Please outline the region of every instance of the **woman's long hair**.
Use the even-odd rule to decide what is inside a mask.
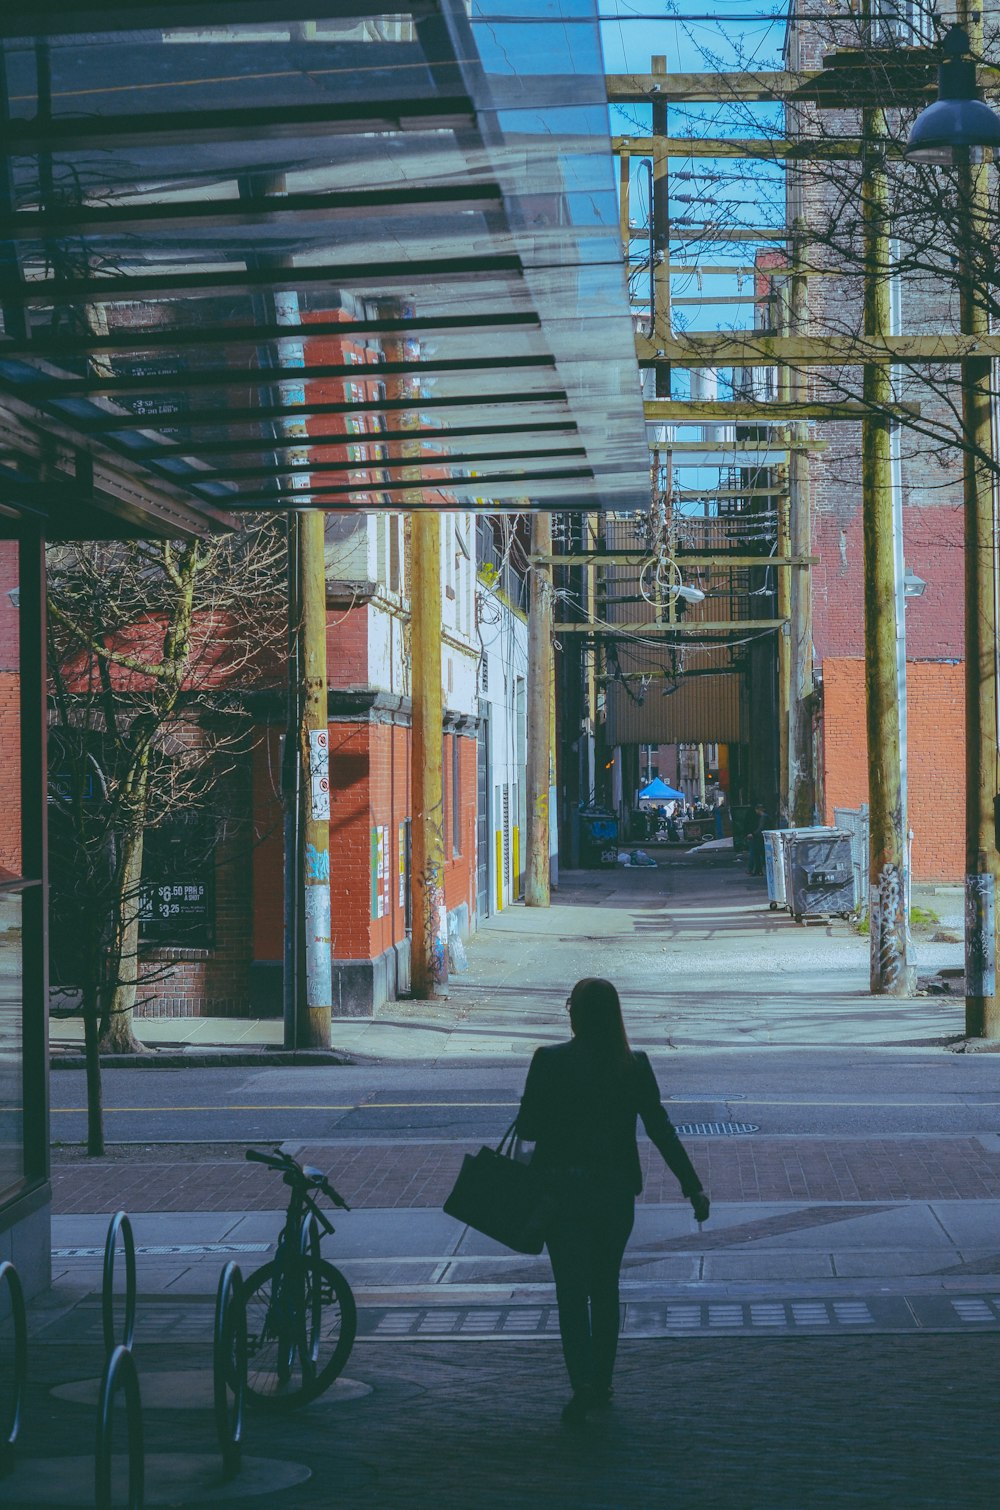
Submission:
[[[610,981],[602,978],[583,978],[575,984],[569,998],[570,1021],[574,1038],[604,1060],[611,1075],[626,1071],[634,1062],[623,1019],[620,1001],[616,988]]]

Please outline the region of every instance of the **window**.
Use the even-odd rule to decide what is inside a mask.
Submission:
[[[402,527],[402,516],[389,516],[389,552],[388,585],[390,591],[396,593],[400,592],[400,561],[401,551],[400,534]]]
[[[452,819],[452,852],[454,858],[462,854],[461,814],[461,742],[458,735],[452,735],[451,815]]]
[[[196,810],[176,814],[161,825],[147,829],[144,840],[140,913],[140,940],[152,946],[204,949],[214,948],[214,875],[215,825],[207,815]]]

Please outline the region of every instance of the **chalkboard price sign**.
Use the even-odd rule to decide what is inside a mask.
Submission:
[[[203,882],[184,881],[143,885],[140,896],[140,931],[142,938],[148,942],[203,947],[211,947],[211,899],[209,886]]]

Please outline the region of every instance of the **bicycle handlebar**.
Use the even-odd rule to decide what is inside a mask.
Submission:
[[[351,1210],[348,1204],[332,1185],[327,1176],[314,1172],[307,1173],[294,1157],[277,1150],[269,1154],[251,1147],[245,1150],[245,1160],[262,1163],[267,1166],[284,1172],[286,1180],[294,1180],[306,1188],[312,1187],[322,1192],[338,1207],[345,1210]]]

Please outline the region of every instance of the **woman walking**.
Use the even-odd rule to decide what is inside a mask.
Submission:
[[[567,1422],[583,1420],[588,1410],[609,1402],[620,1323],[619,1275],[625,1247],[633,1225],[635,1197],[643,1187],[636,1138],[637,1115],[687,1197],[699,1222],[708,1218],[709,1199],[661,1103],[660,1094],[648,1055],[630,1050],[616,989],[607,979],[585,978],[576,983],[568,1000],[572,1039],[539,1049],[532,1059],[517,1121],[518,1136],[535,1142],[533,1166],[546,1172],[553,1200],[547,1243],[555,1282],[563,1350],[573,1394],[562,1415]]]

